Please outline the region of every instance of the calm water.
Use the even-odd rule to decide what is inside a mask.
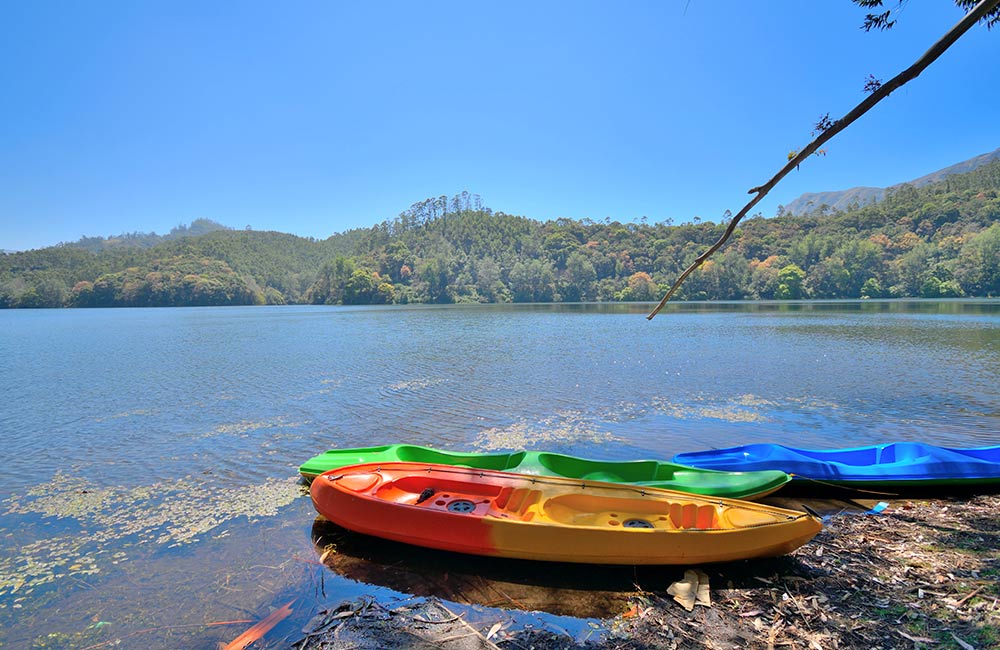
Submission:
[[[599,458],[667,457],[682,451],[764,440],[819,448],[908,439],[955,446],[1000,445],[1000,301],[676,305],[650,322],[642,306],[510,306],[381,308],[301,307],[0,311],[0,645],[6,648],[85,647],[121,637],[125,648],[209,648],[238,636],[249,624],[204,626],[208,623],[257,619],[295,598],[296,617],[270,635],[294,635],[321,605],[365,593],[392,599],[435,592],[456,602],[601,616],[622,581],[628,590],[632,577],[598,570],[586,585],[556,566],[541,580],[533,563],[480,563],[358,538],[319,525],[295,472],[299,463],[326,448],[403,442],[457,449],[545,448]],[[320,552],[336,544],[332,569],[318,564]],[[547,619],[569,627],[572,619]]]

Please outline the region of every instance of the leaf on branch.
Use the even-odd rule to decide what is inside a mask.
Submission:
[[[866,14],[862,28],[867,32],[873,29],[886,30],[891,29],[897,21],[888,19],[892,11],[888,10],[880,14]]]
[[[988,29],[992,29],[992,27],[1000,23],[1000,6],[998,6],[989,11],[980,21],[985,23]],[[971,11],[978,4],[979,0],[955,0],[956,5],[957,5],[967,12]]]
[[[829,113],[825,113],[815,125],[812,134],[814,137],[818,134],[820,134],[826,131],[834,126],[834,122],[829,118]]]
[[[864,87],[864,92],[868,94],[874,93],[880,89],[882,84],[881,80],[877,79],[873,75],[869,74],[866,80]]]
[[[870,13],[866,15],[862,28],[867,32],[876,29],[884,31],[892,28],[897,21],[889,19],[894,10],[897,15],[907,0],[899,0],[894,9],[887,10],[879,14]],[[981,21],[990,29],[1000,22],[1000,7],[994,7],[983,14]],[[851,0],[854,4],[865,9],[877,9],[883,7],[883,0]],[[981,0],[954,0],[955,4],[967,13],[975,9]]]

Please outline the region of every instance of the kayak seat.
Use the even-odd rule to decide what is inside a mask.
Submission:
[[[494,516],[524,518],[529,514],[529,510],[538,503],[542,496],[542,492],[538,489],[503,487],[492,503]]]
[[[714,529],[719,527],[716,507],[709,505],[672,503],[670,507],[670,520],[677,529]]]
[[[676,528],[669,511],[670,503],[630,497],[606,497],[587,494],[566,494],[544,500],[541,516],[549,520],[563,525],[587,527],[638,528],[649,528],[672,529]]]

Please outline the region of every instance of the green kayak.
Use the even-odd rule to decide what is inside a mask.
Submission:
[[[730,472],[701,469],[655,460],[613,461],[594,460],[547,452],[527,451],[496,453],[456,453],[415,445],[398,444],[364,448],[333,449],[311,458],[299,467],[299,473],[309,481],[327,471],[354,464],[402,461],[451,465],[543,476],[558,476],[669,489],[697,494],[730,498],[757,499],[772,493],[791,479],[785,472],[773,470],[745,472]]]

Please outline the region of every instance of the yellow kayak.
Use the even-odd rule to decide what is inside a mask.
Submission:
[[[783,555],[806,543],[822,529],[820,520],[809,514],[745,501],[695,495],[676,491],[556,477],[543,477],[424,463],[389,462],[350,466],[326,472],[313,481],[310,494],[317,511],[329,520],[352,531],[431,548],[497,557],[599,564],[698,564]]]

